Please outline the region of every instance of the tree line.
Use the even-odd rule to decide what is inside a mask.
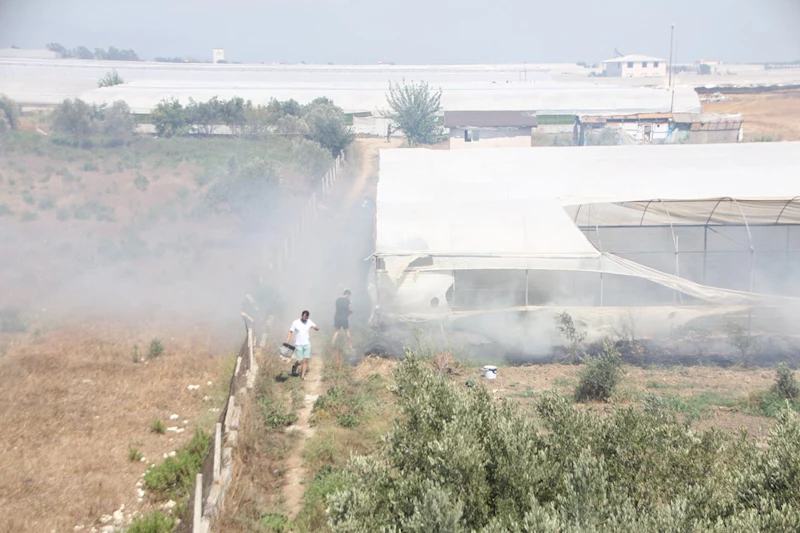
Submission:
[[[232,135],[258,137],[270,134],[279,134],[299,140],[304,138],[318,143],[336,156],[354,140],[354,134],[346,122],[344,112],[330,100],[322,96],[303,106],[293,99],[285,101],[273,99],[266,105],[254,104],[237,96],[227,100],[214,97],[205,102],[198,102],[191,98],[186,106],[175,99],[161,101],[151,113],[150,117],[158,135],[165,137],[180,135],[213,135],[224,125]]]
[[[107,49],[101,48],[95,48],[93,52],[84,46],[79,46],[70,50],[58,43],[50,43],[45,46],[49,50],[57,53],[65,58],[87,59],[125,61],[140,61],[140,59],[134,50],[130,49],[121,49],[111,46]]]

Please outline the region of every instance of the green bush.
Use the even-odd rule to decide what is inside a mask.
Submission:
[[[259,399],[259,406],[267,429],[270,430],[289,426],[297,421],[297,415],[293,413],[289,413],[285,412],[285,407],[281,401],[273,396],[264,396]]]
[[[555,394],[543,394],[536,400],[534,421],[508,401],[497,401],[483,386],[463,387],[434,372],[422,359],[412,354],[395,369],[397,405],[400,411],[383,448],[371,456],[353,456],[345,472],[341,488],[327,498],[329,525],[333,532],[384,531],[478,533],[523,532],[657,532],[800,531],[800,424],[795,413],[783,410],[769,433],[765,447],[742,434],[732,436],[716,430],[695,430],[678,420],[673,412],[653,405],[644,410],[618,408],[602,415],[581,410]]]
[[[151,342],[149,348],[148,354],[150,358],[154,358],[162,355],[164,351],[164,347],[162,342],[158,338],[154,338]]]
[[[269,513],[262,516],[259,521],[260,530],[269,533],[287,533],[293,530],[294,526],[293,524],[285,515],[276,513]]]
[[[126,530],[127,533],[168,533],[172,532],[175,526],[175,521],[171,516],[167,515],[160,511],[156,510],[149,514],[135,518]]]
[[[211,437],[198,428],[190,442],[173,457],[168,458],[162,463],[150,469],[144,476],[144,488],[158,498],[163,499],[169,498],[176,500],[190,493],[194,483],[196,475],[200,470],[204,458],[208,451],[211,441]]]
[[[13,130],[18,128],[19,108],[16,102],[5,95],[0,94],[0,116],[3,116],[9,128]]]
[[[785,362],[781,362],[777,368],[775,382],[771,389],[773,393],[783,399],[792,400],[796,400],[800,394],[800,385],[795,377],[793,370],[789,368]]]
[[[611,343],[606,343],[602,352],[598,358],[589,361],[579,375],[579,382],[575,390],[575,399],[580,402],[589,401],[607,401],[623,375],[622,361],[620,355]]]
[[[9,208],[7,204],[0,204],[0,216],[5,216],[13,214],[13,211]]]

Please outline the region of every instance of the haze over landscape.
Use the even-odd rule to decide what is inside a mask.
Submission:
[[[484,2],[244,1],[0,0],[0,428],[0,533],[430,533],[719,533],[800,531],[800,93],[800,0]]]
[[[224,47],[231,62],[375,63],[381,61],[410,64],[599,61],[612,57],[615,48],[626,54],[636,53],[665,58],[669,53],[669,26],[676,23],[677,61],[713,59],[731,62],[795,61],[800,58],[800,42],[795,29],[800,26],[800,2],[793,0],[727,0],[644,2],[636,0],[543,2],[459,0],[430,2],[411,0],[401,3],[335,0],[320,2],[309,0],[260,2],[237,0],[221,3],[213,0],[112,2],[101,0],[81,0],[66,2],[55,0],[3,0],[0,4],[0,48],[13,45],[36,49],[54,41],[70,46],[113,46],[135,49],[143,59],[173,56],[207,58],[211,48]]]

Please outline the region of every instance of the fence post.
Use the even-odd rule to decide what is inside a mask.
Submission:
[[[249,353],[248,368],[251,372],[254,367],[254,339],[253,332],[252,328],[248,327],[248,341]]]
[[[222,424],[217,421],[215,428],[214,455],[213,471],[214,481],[219,480],[221,473],[221,444]]]
[[[193,520],[193,527],[192,531],[195,533],[200,533],[202,526],[202,508],[203,490],[202,473],[198,473],[196,477]]]
[[[230,395],[227,410],[225,418],[225,428],[226,434],[230,429],[230,423],[233,413],[235,403],[235,399],[233,395]]]

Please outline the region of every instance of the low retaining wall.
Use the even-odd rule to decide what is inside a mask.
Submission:
[[[181,521],[177,529],[178,533],[207,533],[211,531],[221,512],[225,494],[231,482],[233,474],[233,454],[238,444],[238,434],[244,397],[253,389],[258,371],[258,367],[255,357],[255,348],[253,330],[251,324],[246,323],[246,336],[243,342],[231,377],[228,400],[215,426],[214,437],[201,467],[201,472],[197,474],[194,488]]]

